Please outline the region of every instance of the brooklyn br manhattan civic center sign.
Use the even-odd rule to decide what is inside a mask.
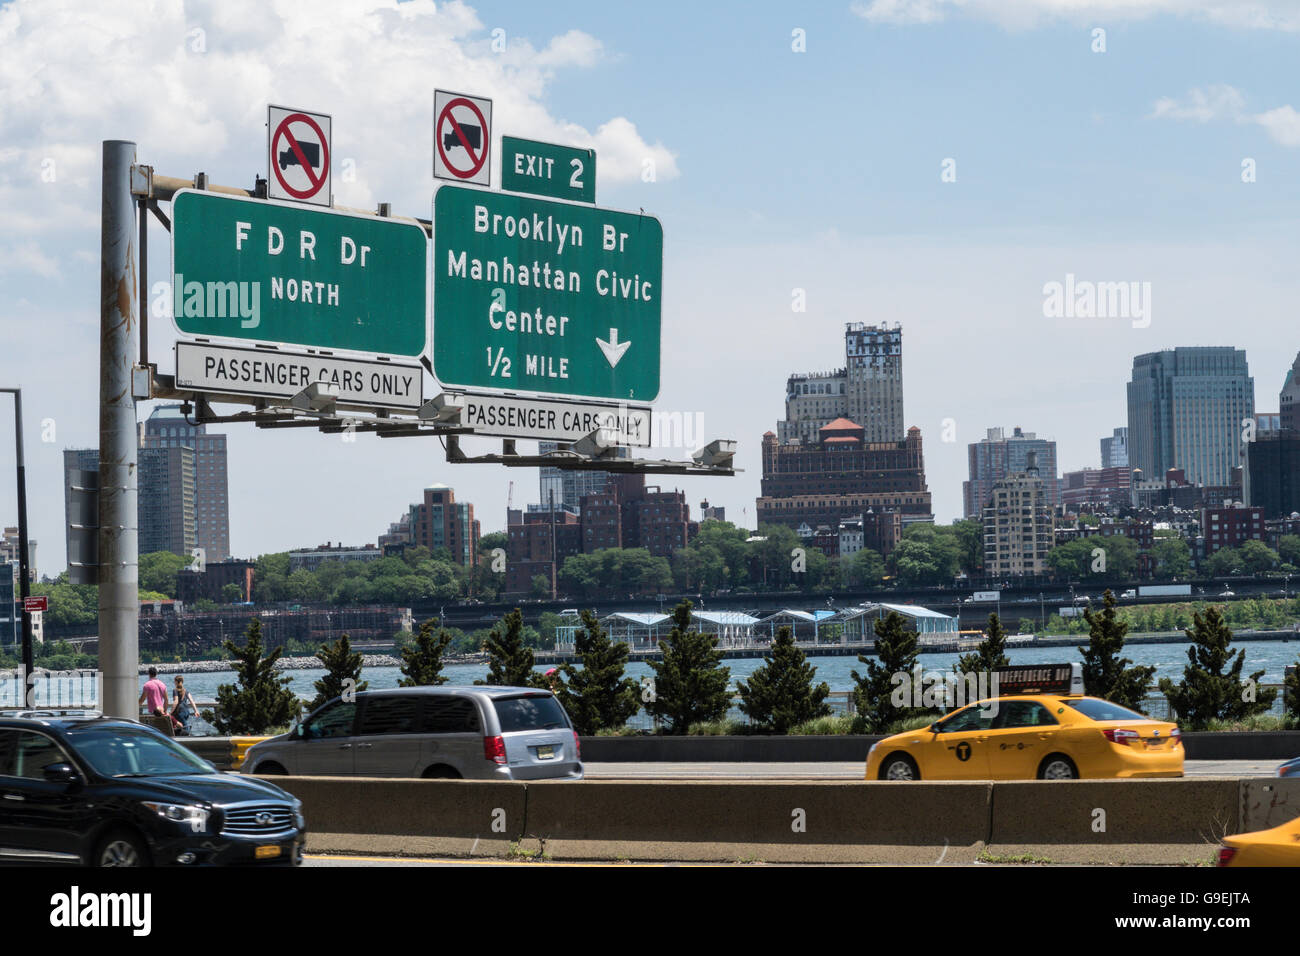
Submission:
[[[435,376],[444,386],[648,403],[659,395],[663,231],[655,217],[456,186],[442,186],[434,196],[433,366]]]

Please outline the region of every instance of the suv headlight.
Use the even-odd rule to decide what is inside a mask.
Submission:
[[[206,808],[196,805],[180,805],[160,802],[142,801],[142,805],[168,821],[188,826],[196,833],[202,833],[206,831],[210,813]]]

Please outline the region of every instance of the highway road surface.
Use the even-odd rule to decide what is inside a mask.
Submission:
[[[586,778],[594,780],[618,779],[719,780],[733,779],[754,780],[821,780],[862,779],[864,766],[863,762],[773,762],[727,763],[697,762],[585,763]],[[1273,775],[1281,760],[1187,760],[1184,767],[1186,776],[1216,776],[1237,778]]]

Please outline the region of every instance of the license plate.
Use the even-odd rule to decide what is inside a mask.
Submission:
[[[554,745],[547,745],[537,747],[537,755],[539,759],[552,759],[554,756]]]
[[[256,847],[255,852],[255,859],[266,859],[278,857],[281,853],[282,848],[277,845],[266,845]]]

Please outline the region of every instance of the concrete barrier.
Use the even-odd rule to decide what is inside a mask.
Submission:
[[[1173,780],[1134,780],[1030,781],[999,782],[992,784],[992,804],[988,840],[989,844],[1080,844],[1084,845],[1143,844],[1214,845],[1223,834],[1237,832],[1240,781],[1216,778],[1185,778]]]
[[[552,782],[528,784],[527,845],[556,858],[720,859],[731,860],[858,862],[881,859],[881,846],[896,847],[896,859],[930,863],[951,847],[972,859],[987,834],[990,785],[969,783],[865,784],[857,782],[741,783],[624,781],[592,781],[576,785]]]
[[[507,855],[524,833],[527,794],[523,782],[336,777],[264,777],[302,800],[308,829],[308,850],[430,855]]]
[[[1244,779],[1240,781],[1240,807],[1239,832],[1250,832],[1273,828],[1300,816],[1300,778],[1283,778],[1273,777]]]
[[[1187,758],[1200,760],[1213,759],[1219,760],[1230,759],[1276,759],[1279,763],[1300,755],[1300,731],[1258,731],[1254,732],[1184,732],[1183,739]]]
[[[601,859],[921,863],[1038,860],[1096,863],[1206,863],[1222,835],[1274,826],[1300,814],[1300,781],[1273,778],[1150,780],[895,783],[846,781],[808,782],[608,781],[511,783],[336,777],[268,777],[303,800],[309,830],[308,851],[466,857],[541,854],[558,859]]]

